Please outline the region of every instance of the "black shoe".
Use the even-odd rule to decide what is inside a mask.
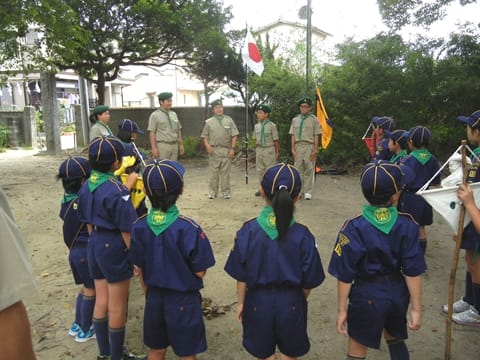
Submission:
[[[261,196],[260,195],[260,193],[258,190],[257,193],[256,191],[254,195],[257,197]]]

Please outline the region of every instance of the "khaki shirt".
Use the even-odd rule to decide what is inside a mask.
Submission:
[[[238,129],[235,123],[231,117],[226,115],[222,115],[224,116],[218,117],[214,116],[206,120],[201,135],[202,138],[208,138],[208,143],[212,146],[220,146],[230,148],[231,146],[231,138],[238,135],[239,133]]]
[[[174,111],[166,111],[162,109],[157,109],[149,116],[148,126],[147,130],[156,133],[156,142],[163,142],[172,143],[178,141],[178,132],[182,127],[177,115]]]
[[[265,147],[269,147],[274,146],[274,142],[279,140],[278,130],[276,124],[269,120],[265,120],[265,121],[255,124],[253,136],[256,142],[257,146]],[[262,127],[262,122],[264,125],[264,142],[262,143],[261,131]]]
[[[302,125],[302,115],[300,114],[293,118],[289,132],[290,135],[295,135],[296,142],[303,142],[314,143],[315,137],[321,134],[321,130],[319,122],[316,116],[312,114],[307,115],[304,119]],[[302,129],[300,133],[300,128]]]
[[[89,134],[90,140],[91,141],[95,138],[104,136],[113,135],[113,133],[109,127],[109,126],[99,121],[97,121],[92,127],[90,130]]]

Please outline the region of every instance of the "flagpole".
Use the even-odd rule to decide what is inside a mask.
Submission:
[[[448,313],[446,321],[445,349],[444,358],[446,360],[450,360],[451,352],[451,345],[452,323],[454,293],[455,281],[462,236],[463,232],[466,208],[462,203],[460,210],[458,229],[455,238],[455,248],[452,260],[449,283],[448,294]],[[467,141],[462,139],[461,146],[463,178],[463,184],[467,183],[466,154],[466,147]]]
[[[244,142],[245,146],[245,184],[248,184],[248,112],[249,114],[248,107],[249,102],[248,91],[248,67],[249,66],[245,65],[246,75],[246,84],[245,105],[245,138]]]

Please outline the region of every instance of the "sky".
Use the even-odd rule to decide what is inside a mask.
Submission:
[[[376,0],[311,0],[312,12],[312,25],[332,35],[329,42],[333,44],[340,43],[347,37],[352,36],[356,40],[361,40],[369,38],[386,28],[381,19]],[[238,29],[244,28],[246,23],[254,29],[273,22],[281,18],[289,21],[300,22],[298,11],[301,7],[307,5],[307,0],[223,0],[224,6],[232,6],[233,19],[231,23],[232,28]],[[438,36],[448,36],[449,32],[455,28],[455,24],[459,19],[471,21],[477,23],[480,10],[480,3],[466,6],[454,5],[448,9],[448,18],[441,23],[434,25],[428,33]],[[422,30],[407,29],[403,31],[405,37]]]

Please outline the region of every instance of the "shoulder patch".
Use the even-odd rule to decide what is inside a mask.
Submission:
[[[346,235],[342,233],[339,233],[337,240],[337,242],[335,246],[334,251],[338,256],[342,256],[342,248],[350,243],[350,241]]]

